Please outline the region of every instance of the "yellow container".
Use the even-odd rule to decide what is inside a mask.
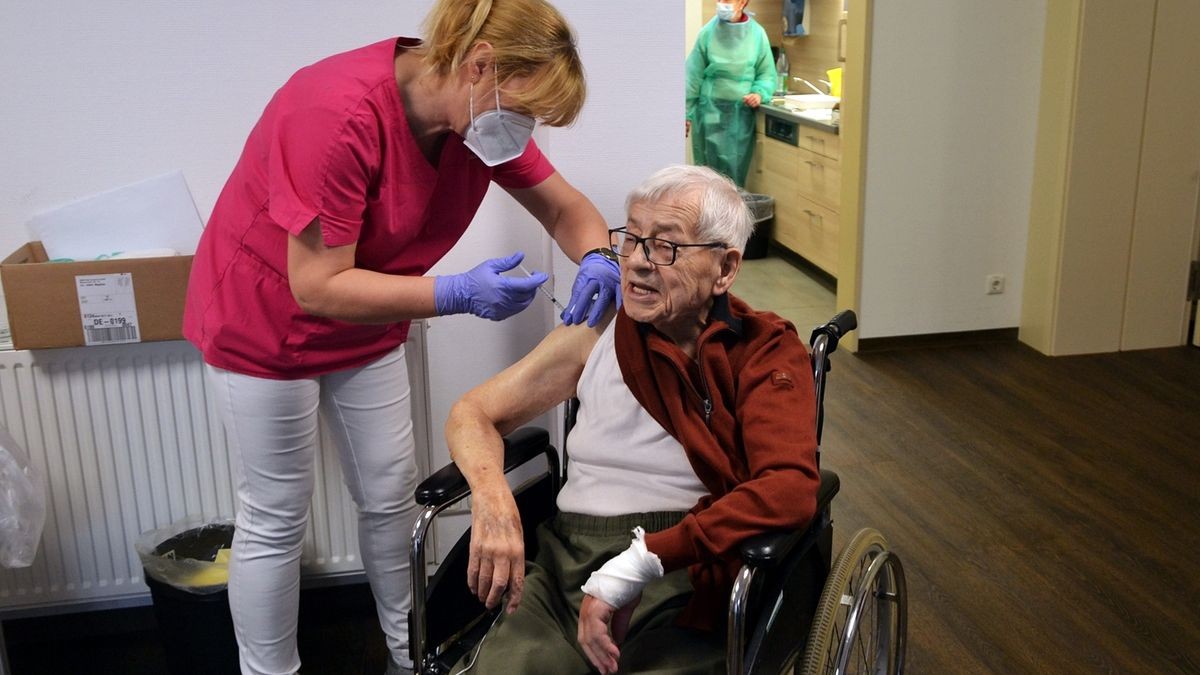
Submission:
[[[842,80],[843,68],[841,67],[827,70],[827,78],[830,83],[830,95],[841,98],[842,92]]]

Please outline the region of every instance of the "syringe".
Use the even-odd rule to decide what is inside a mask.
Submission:
[[[547,289],[539,284],[538,289],[543,294],[561,311],[566,310]],[[518,269],[519,269],[528,276],[533,276],[531,272],[524,267],[523,264],[518,264]]]

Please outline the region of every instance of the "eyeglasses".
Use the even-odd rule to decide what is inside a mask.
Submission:
[[[681,244],[668,240],[655,237],[640,237],[629,232],[624,228],[609,229],[611,247],[616,254],[621,257],[630,257],[636,248],[639,244],[647,260],[654,265],[665,266],[675,263],[679,248],[729,248],[728,244],[718,242],[690,244]]]

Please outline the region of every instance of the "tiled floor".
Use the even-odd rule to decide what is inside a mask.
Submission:
[[[773,253],[764,258],[744,261],[733,288],[733,294],[741,298],[756,309],[773,311],[794,323],[802,337],[806,338],[811,329],[827,321],[835,314],[836,294],[825,282]]]

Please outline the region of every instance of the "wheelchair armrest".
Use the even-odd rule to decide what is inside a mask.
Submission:
[[[414,495],[417,503],[423,506],[440,506],[457,501],[469,494],[470,489],[466,480],[457,466],[452,463],[441,468],[419,484]],[[544,429],[536,427],[525,427],[512,432],[504,437],[504,472],[507,473],[517,467],[545,453],[549,444],[549,433]]]
[[[757,567],[769,567],[786,556],[805,534],[806,530],[769,531],[748,538],[742,542],[740,547],[742,560],[745,564]]]
[[[826,470],[821,470],[816,513],[814,521],[802,529],[767,532],[747,538],[740,545],[741,558],[745,564],[757,567],[769,567],[785,559],[796,545],[804,538],[812,527],[819,524],[820,514],[827,509],[833,497],[840,490],[840,479],[836,473]]]

